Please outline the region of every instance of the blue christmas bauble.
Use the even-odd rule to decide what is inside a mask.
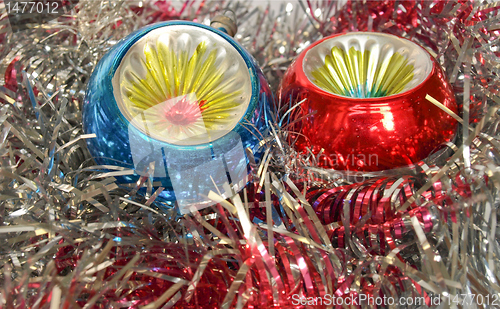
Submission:
[[[96,137],[88,140],[88,148],[97,164],[120,166],[134,170],[133,174],[118,177],[118,183],[135,183],[140,176],[152,176],[155,187],[164,187],[161,198],[168,201],[177,201],[182,212],[187,212],[190,207],[200,208],[212,203],[206,197],[209,191],[220,192],[227,196],[228,183],[232,186],[231,191],[239,190],[247,183],[248,161],[245,149],[249,149],[258,155],[262,151],[261,142],[267,134],[272,95],[267,82],[255,61],[234,39],[218,29],[188,21],[175,21],[151,25],[131,34],[116,44],[98,63],[89,81],[83,108],[83,128],[85,133],[94,133]]]

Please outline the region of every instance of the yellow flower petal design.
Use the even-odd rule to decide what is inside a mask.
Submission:
[[[311,71],[311,75],[314,79],[313,82],[319,87],[326,91],[343,96],[359,98],[382,97],[400,93],[405,87],[414,77],[414,69],[413,65],[408,64],[408,60],[404,56],[397,52],[393,53],[390,57],[382,57],[382,60],[371,54],[369,50],[361,52],[352,47],[347,51],[337,46],[331,47],[331,53],[325,56],[324,64]]]
[[[175,53],[161,41],[156,48],[147,44],[144,50],[145,58],[143,64],[147,69],[147,76],[141,80],[137,75],[132,75],[132,80],[125,87],[127,91],[126,96],[133,111],[132,116],[140,112],[172,98],[184,96],[195,93],[206,128],[211,129],[218,122],[223,122],[228,119],[230,110],[238,106],[232,99],[240,95],[242,91],[226,91],[227,84],[222,84],[223,74],[222,67],[216,68],[215,63],[216,49],[208,52],[206,42],[199,43],[193,55],[189,58],[186,51]]]
[[[244,60],[235,48],[212,32],[196,27],[183,27],[172,26],[154,30],[150,36],[142,39],[132,47],[122,61],[115,75],[116,79],[114,82],[120,93],[114,92],[121,110],[131,123],[149,136],[174,144],[185,145],[195,145],[219,138],[234,128],[245,112],[251,96],[251,87],[250,76]]]

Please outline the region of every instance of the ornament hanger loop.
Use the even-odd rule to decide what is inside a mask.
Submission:
[[[214,17],[211,21],[210,26],[214,28],[216,28],[224,32],[233,37],[236,33],[237,32],[236,15],[233,10],[227,9],[221,14],[219,14]]]

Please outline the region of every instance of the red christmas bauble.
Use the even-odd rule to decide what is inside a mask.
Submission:
[[[302,52],[289,67],[281,84],[279,93],[282,104],[304,100],[300,106],[300,111],[294,114],[295,122],[290,135],[297,150],[305,154],[310,153],[307,148],[318,156],[318,165],[325,168],[358,171],[379,171],[413,164],[427,157],[441,144],[453,139],[457,125],[456,120],[428,99],[432,98],[454,113],[458,112],[453,92],[438,63],[426,50],[412,41],[388,34],[371,32],[356,32],[327,37],[311,45]]]

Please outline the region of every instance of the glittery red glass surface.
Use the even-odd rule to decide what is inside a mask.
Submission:
[[[289,68],[282,82],[280,89],[281,102],[287,104],[291,100],[297,102],[306,99],[300,106],[300,112],[295,115],[296,119],[302,118],[293,129],[300,133],[290,138],[295,141],[296,149],[304,154],[308,153],[308,147],[316,155],[323,151],[319,157],[318,165],[325,168],[358,171],[379,171],[413,164],[429,156],[436,147],[453,139],[458,122],[445,112],[426,99],[426,94],[431,96],[455,113],[458,111],[453,92],[437,62],[432,58],[433,68],[428,78],[419,85],[403,93],[385,97],[364,99],[343,97],[325,91],[312,84],[303,71],[303,62],[306,52],[316,45],[330,38],[325,38],[310,46],[299,55]]]

